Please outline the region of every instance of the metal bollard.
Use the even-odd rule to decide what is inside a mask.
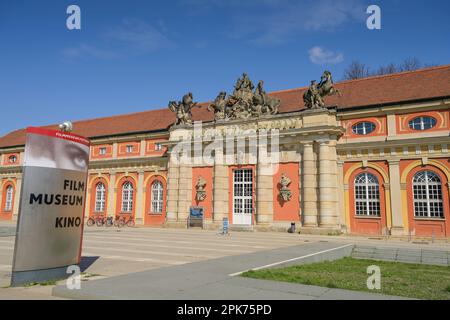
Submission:
[[[229,221],[228,218],[223,218],[223,224],[222,235],[226,235],[224,234],[228,235],[229,233],[228,229],[229,225]]]
[[[295,233],[296,228],[296,224],[293,222],[292,221],[290,228],[288,229],[288,233]]]

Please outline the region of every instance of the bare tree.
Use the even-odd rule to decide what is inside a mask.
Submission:
[[[418,58],[414,57],[410,57],[410,58],[405,59],[403,63],[398,68],[400,72],[411,71],[413,71],[421,68],[422,66],[422,65]]]
[[[370,76],[370,72],[368,67],[364,64],[361,63],[357,61],[353,61],[347,68],[344,72],[344,80],[351,80],[363,78]]]
[[[380,66],[375,72],[371,72],[369,68],[364,64],[357,61],[353,61],[344,72],[343,80],[350,80],[364,78],[372,76],[385,75],[401,72],[414,71],[419,69],[423,67],[423,66],[419,59],[415,57],[411,57],[404,60],[400,65],[395,65],[393,62],[385,66]],[[424,65],[427,67],[437,66],[436,64],[432,65]]]
[[[376,76],[381,75],[385,75],[395,73],[399,70],[398,69],[393,63],[390,64],[386,66],[383,66],[379,67],[379,69],[375,72],[370,75],[372,75]]]

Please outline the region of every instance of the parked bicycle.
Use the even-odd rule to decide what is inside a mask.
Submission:
[[[133,218],[134,217],[116,216],[116,218],[114,222],[114,226],[121,228],[125,226],[132,227],[136,226]]]
[[[104,215],[96,215],[94,216],[89,218],[87,222],[87,226],[91,227],[89,226],[97,225],[98,227],[103,226],[104,222],[105,224],[105,219]]]
[[[114,217],[106,217],[103,215],[97,215],[93,217],[90,217],[87,222],[87,226],[91,226],[96,225],[99,227],[103,226],[110,227],[114,225],[113,218]]]
[[[114,225],[113,217],[111,215],[109,218],[108,216],[105,222],[105,226],[107,227],[110,227]]]

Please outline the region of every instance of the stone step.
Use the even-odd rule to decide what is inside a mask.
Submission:
[[[360,259],[368,259],[403,262],[433,265],[450,266],[450,251],[446,250],[433,250],[421,249],[399,248],[393,248],[372,246],[374,247],[356,245],[353,250],[352,257]]]
[[[319,235],[327,235],[332,236],[341,235],[342,233],[340,229],[336,228],[316,227],[299,227],[298,230],[299,234]]]
[[[251,225],[242,225],[233,224],[229,225],[229,231],[246,232],[254,232],[254,227]]]

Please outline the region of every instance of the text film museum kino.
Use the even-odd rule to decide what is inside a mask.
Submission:
[[[300,231],[326,234],[340,232],[355,234],[450,237],[449,181],[450,177],[450,65],[415,71],[343,82],[334,85],[330,71],[325,71],[321,79],[307,87],[266,94],[262,80],[256,86],[245,73],[237,82],[232,93],[221,92],[212,103],[196,104],[191,93],[184,96],[180,102],[169,102],[169,108],[84,121],[74,122],[74,133],[90,138],[92,142],[90,157],[86,217],[101,214],[109,216],[130,215],[141,225],[186,227],[191,207],[202,207],[204,212],[204,227],[220,229],[224,217],[229,218],[231,228],[286,231],[294,221]],[[202,134],[211,129],[220,132],[252,129],[256,132],[277,129],[279,142],[279,163],[272,173],[259,159],[252,161],[249,149],[232,157],[231,163],[187,163],[172,161],[173,151],[180,138],[192,137],[196,121],[202,121]],[[17,130],[0,138],[0,219],[17,220],[25,130]]]

